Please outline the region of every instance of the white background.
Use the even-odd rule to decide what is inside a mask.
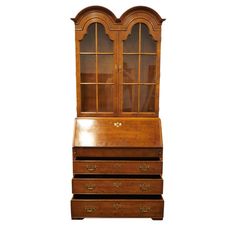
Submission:
[[[138,235],[178,235],[182,236],[207,235],[236,235],[236,158],[235,143],[236,127],[235,122],[236,82],[236,18],[234,1],[226,0],[177,0],[114,1],[44,0],[37,1],[27,0],[16,1],[9,0],[0,2],[0,162],[0,235],[90,235]],[[164,180],[165,216],[164,221],[153,221],[149,219],[86,219],[82,221],[71,221],[70,214],[72,163],[71,150],[74,118],[76,114],[75,93],[75,68],[74,25],[70,18],[75,16],[80,10],[89,5],[102,5],[113,11],[118,18],[128,8],[138,5],[145,5],[151,7],[167,20],[163,23],[162,40],[161,85],[160,115],[163,123],[164,153]]]

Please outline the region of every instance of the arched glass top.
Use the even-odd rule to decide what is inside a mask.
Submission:
[[[133,26],[131,32],[127,38],[127,39],[123,41],[123,97],[122,112],[155,112],[155,102],[157,74],[156,62],[157,60],[157,42],[152,37],[147,26],[142,23],[138,23]]]
[[[92,23],[88,28],[85,36],[80,42],[80,92],[81,112],[114,112],[114,44],[113,42],[106,33],[103,25],[99,23]]]

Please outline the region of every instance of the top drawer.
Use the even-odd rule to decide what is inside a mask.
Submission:
[[[151,157],[158,158],[162,159],[162,149],[148,148],[85,148],[81,147],[81,148],[74,147],[73,150],[73,156],[74,158],[79,157],[88,157],[88,160],[91,156],[91,158],[96,157],[101,157],[105,158],[114,157]]]

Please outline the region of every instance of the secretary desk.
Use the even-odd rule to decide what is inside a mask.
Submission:
[[[164,202],[162,197],[163,189],[162,169],[163,163],[163,151],[161,123],[159,116],[160,49],[161,45],[161,25],[164,20],[152,9],[145,7],[135,7],[128,10],[119,18],[106,8],[98,6],[92,6],[80,11],[73,20],[75,24],[76,70],[77,114],[74,125],[73,148],[73,169],[71,211],[71,219],[81,219],[89,217],[128,217],[151,218],[157,220],[163,220]]]

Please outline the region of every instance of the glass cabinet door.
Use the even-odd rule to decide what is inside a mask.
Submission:
[[[142,23],[138,23],[133,26],[132,30],[127,39],[123,41],[123,51],[122,55],[123,61],[123,79],[121,82],[121,88],[122,100],[121,104],[122,113],[145,113],[154,113],[155,111],[156,84],[157,78],[157,70],[156,66],[157,56],[157,43],[152,37],[147,26]]]
[[[103,25],[99,23],[92,23],[88,28],[86,33],[82,40],[80,40],[79,48],[80,50],[79,60],[80,68],[80,85],[80,109],[81,113],[85,112],[94,113],[106,112],[107,113],[113,113],[115,110],[115,106],[114,102],[115,98],[115,92],[114,85],[115,87],[114,74],[114,43],[109,37],[106,33]]]

